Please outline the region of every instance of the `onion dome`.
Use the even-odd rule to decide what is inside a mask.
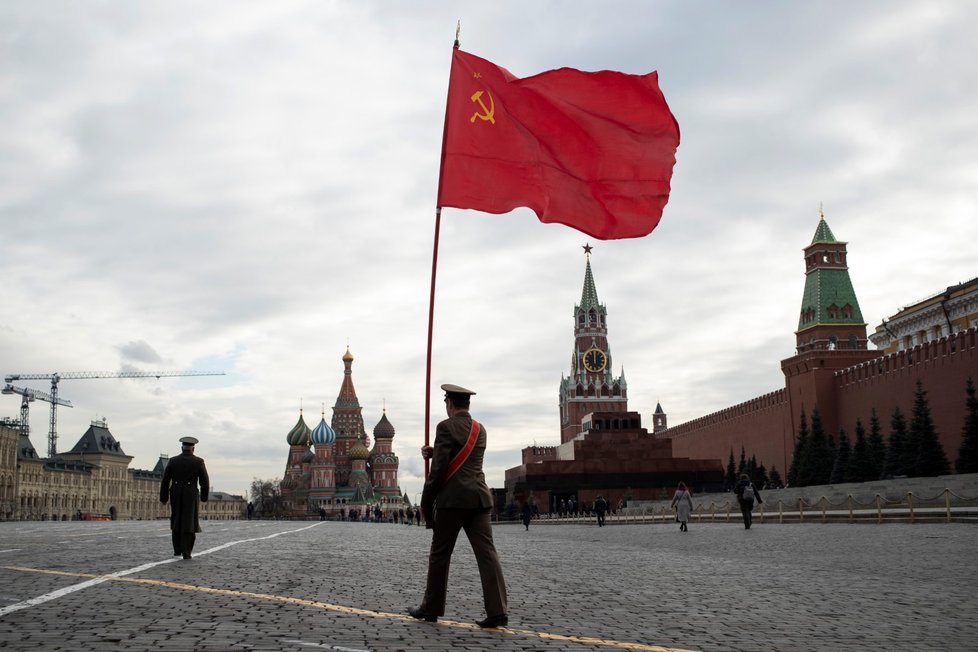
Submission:
[[[319,424],[312,430],[311,437],[312,441],[315,445],[334,444],[336,440],[336,431],[322,418]]]
[[[370,456],[370,452],[364,444],[362,438],[359,438],[356,444],[350,448],[348,454],[351,459],[360,460],[367,460]]]
[[[347,349],[345,353],[341,359],[345,362],[351,362],[355,359],[347,346]]]
[[[301,446],[310,444],[310,437],[311,431],[304,420],[300,409],[300,415],[297,422],[287,435],[287,442],[293,446]]]
[[[304,465],[310,463],[315,460],[315,453],[310,449],[303,454],[301,461]]]
[[[373,433],[375,440],[378,438],[393,438],[395,434],[395,429],[386,416],[386,410],[381,419],[373,429]]]

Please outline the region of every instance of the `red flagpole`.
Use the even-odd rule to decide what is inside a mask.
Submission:
[[[431,371],[433,324],[435,290],[441,214],[441,207],[437,207],[435,225],[432,264],[429,309],[427,339],[425,390],[424,446],[428,446],[430,439],[430,419],[431,403],[430,399],[431,385]],[[425,480],[427,480],[429,469],[429,460],[425,458]]]
[[[430,291],[428,323],[426,362],[425,395],[424,446],[430,446],[431,392],[431,370],[434,308],[441,213],[441,206],[436,206]],[[437,197],[440,198],[445,154],[445,146],[448,124],[448,115],[449,99],[451,95],[451,83],[449,83],[448,95],[446,99],[446,108],[443,129],[443,135],[439,171]],[[458,49],[460,45],[459,41],[460,21],[456,30],[456,36],[453,49]],[[425,481],[428,477],[430,462],[425,458]]]

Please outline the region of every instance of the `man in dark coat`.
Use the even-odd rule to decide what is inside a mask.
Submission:
[[[475,429],[469,411],[470,397],[476,393],[458,386],[443,384],[448,419],[438,423],[434,445],[422,447],[422,456],[431,460],[430,471],[425,483],[420,503],[427,527],[433,529],[425,593],[420,606],[409,610],[411,617],[432,622],[445,613],[446,598],[450,561],[459,532],[464,530],[475,554],[480,575],[487,618],[477,623],[480,627],[488,628],[508,625],[506,588],[501,567],[493,540],[490,514],[494,500],[485,480],[483,462],[487,440],[485,428],[478,424]]]
[[[605,514],[608,509],[608,503],[600,494],[594,502],[594,510],[596,514],[598,527],[602,527],[605,522]]]
[[[182,555],[183,559],[190,559],[197,533],[202,531],[199,524],[199,502],[207,502],[209,494],[209,479],[204,460],[194,455],[195,446],[199,441],[193,437],[184,437],[180,439],[183,449],[179,456],[169,459],[162,478],[160,493],[160,500],[164,505],[169,501],[171,509],[170,521],[174,555]],[[198,483],[201,490],[198,494]]]

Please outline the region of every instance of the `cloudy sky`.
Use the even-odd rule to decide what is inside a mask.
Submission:
[[[94,419],[104,418],[136,468],[152,468],[161,453],[176,454],[180,435],[198,435],[216,489],[244,494],[253,478],[281,477],[288,452],[285,437],[303,409],[311,427],[337,400],[347,345],[355,357],[353,376],[369,434],[385,410],[394,427],[402,488],[414,499],[422,484],[426,335],[439,152],[452,42],[460,18],[462,48],[525,76],[559,67],[644,73],[654,70],[682,132],[670,199],[658,229],[644,239],[593,242],[592,262],[599,298],[607,307],[615,373],[625,372],[631,407],[646,418],[660,401],[672,426],[784,386],[779,361],[792,355],[804,280],[802,252],[817,228],[820,204],[836,237],[849,243],[850,272],[869,331],[902,306],[978,275],[978,56],[978,4],[955,2],[431,2],[57,2],[17,0],[0,4],[0,373],[133,370],[225,371],[223,378],[64,380],[59,392],[75,406],[58,410],[60,450],[70,448]],[[433,346],[433,421],[442,417],[439,384],[450,381],[478,390],[473,411],[489,431],[488,483],[498,487],[525,445],[559,442],[557,389],[573,352],[573,307],[580,299],[588,237],[562,225],[543,225],[525,208],[501,216],[445,208],[442,219]],[[32,404],[32,443],[46,453],[48,404]],[[3,396],[0,416],[18,416],[19,396]],[[48,391],[45,380],[18,384]]]

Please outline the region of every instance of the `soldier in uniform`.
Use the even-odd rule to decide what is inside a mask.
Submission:
[[[420,606],[408,610],[412,617],[431,622],[444,615],[450,562],[459,531],[464,530],[475,554],[480,575],[487,618],[477,623],[483,629],[508,625],[506,588],[501,567],[493,540],[490,513],[494,500],[484,478],[483,461],[487,439],[485,428],[479,424],[473,429],[473,419],[469,413],[470,396],[476,392],[454,385],[446,384],[441,386],[445,393],[445,401],[448,418],[437,425],[434,446],[422,447],[422,457],[431,460],[430,471],[424,486],[420,504],[427,528],[433,530],[425,593]]]
[[[196,533],[201,532],[199,521],[199,502],[207,502],[209,494],[209,479],[204,460],[194,455],[195,446],[199,441],[193,437],[184,437],[179,440],[182,446],[181,455],[169,459],[162,478],[160,493],[160,502],[166,504],[169,500],[171,511],[170,522],[174,555],[182,555],[183,559],[191,559]],[[198,483],[201,490],[198,495]]]

